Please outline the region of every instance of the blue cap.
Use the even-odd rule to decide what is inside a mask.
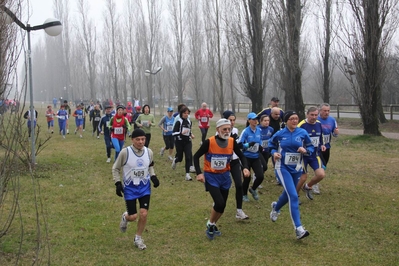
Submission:
[[[247,120],[257,119],[257,115],[253,112],[249,113],[247,116]]]
[[[168,107],[167,110],[169,112],[173,112],[173,108],[172,107]]]

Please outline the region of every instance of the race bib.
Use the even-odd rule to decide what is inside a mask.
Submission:
[[[285,155],[285,164],[288,165],[297,165],[299,162],[301,157],[300,153],[288,153],[288,151]]]
[[[181,134],[185,136],[189,136],[190,134],[190,128],[184,127],[182,127],[182,133]]]
[[[123,127],[117,127],[115,128],[114,129],[114,134],[123,134]]]
[[[217,170],[222,170],[226,168],[227,164],[227,157],[212,157],[211,162],[211,168]]]
[[[323,138],[324,144],[330,143],[330,134],[326,135],[323,135]]]
[[[168,130],[166,131],[173,131],[173,125],[168,125],[166,129]]]
[[[259,149],[259,143],[254,144],[253,146],[248,148],[247,151],[254,153],[257,153]]]
[[[65,120],[65,116],[57,116],[59,119],[64,120]]]
[[[106,121],[106,126],[108,129],[110,125],[110,121]]]
[[[96,117],[95,116],[94,121],[100,121],[101,118],[100,117]]]
[[[147,127],[149,127],[149,121],[142,121],[141,125],[142,123],[142,126]]]
[[[78,115],[77,118],[79,119],[83,119],[83,116],[82,115]]]
[[[200,121],[204,123],[208,122],[208,118],[206,117],[201,117]]]
[[[148,173],[149,172],[144,169],[139,168],[137,169],[132,169],[130,173],[129,178],[133,183],[135,186],[139,185],[141,181],[142,182],[145,184],[146,184],[146,177]]]
[[[262,140],[262,146],[263,148],[267,148],[268,146],[268,140]]]
[[[318,136],[314,137],[310,137],[312,144],[314,147],[318,147],[319,145],[319,143],[320,137],[316,137]]]

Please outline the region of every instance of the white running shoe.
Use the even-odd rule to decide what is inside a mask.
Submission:
[[[164,154],[165,147],[162,147],[160,151],[160,155],[163,156]]]
[[[109,163],[111,162],[111,158],[107,158],[106,162]]]
[[[277,202],[272,202],[271,204],[272,210],[270,214],[270,218],[272,222],[276,222],[280,213],[281,212],[277,212],[275,209],[275,208],[277,204]]]
[[[310,235],[310,233],[306,230],[302,227],[304,226],[300,226],[295,229],[296,235],[296,236],[298,240],[306,237]]]
[[[236,217],[238,219],[245,220],[250,218],[242,211],[244,210],[237,210]]]
[[[312,186],[312,189],[313,193],[319,195],[320,193],[319,184],[316,184]]]
[[[176,166],[176,158],[174,158],[171,165],[172,169],[175,170]]]
[[[146,249],[146,245],[144,243],[143,239],[141,238],[134,241],[135,246],[139,248],[141,250],[142,250]]]
[[[190,166],[189,171],[191,173],[196,173],[195,167],[194,166]]]
[[[172,156],[168,156],[168,158],[171,162],[172,161],[174,160]]]
[[[185,180],[188,181],[192,181],[192,179],[189,173],[186,173]]]
[[[128,222],[125,217],[126,214],[127,216],[127,212],[124,212],[122,215],[120,224],[119,228],[120,226],[120,231],[123,233],[125,233],[127,229],[127,226]]]

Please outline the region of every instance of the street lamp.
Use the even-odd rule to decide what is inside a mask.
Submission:
[[[31,129],[30,127],[31,133],[31,160],[33,166],[35,163],[35,128],[34,124],[35,118],[35,113],[33,99],[32,65],[31,58],[31,47],[30,32],[32,31],[44,29],[47,34],[51,36],[57,36],[61,33],[62,29],[62,25],[60,21],[52,18],[47,19],[44,24],[31,27],[30,24],[25,25],[18,19],[14,13],[5,6],[1,5],[0,7],[4,17],[4,12],[8,17],[5,21],[10,23],[14,22],[21,28],[27,32],[28,50],[27,52],[28,56],[29,88],[30,96],[30,111]]]
[[[151,74],[154,75],[155,75],[162,70],[162,67],[158,67],[155,71],[145,70],[145,76],[147,76],[147,77],[151,75]]]

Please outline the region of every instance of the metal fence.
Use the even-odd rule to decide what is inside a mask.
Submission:
[[[343,113],[348,113],[359,114],[360,116],[360,113],[358,105],[352,104],[330,104],[331,108],[331,112],[336,113],[336,117],[339,118],[341,117]],[[225,106],[224,110],[232,110],[234,109],[237,113],[244,112],[250,112],[252,109],[252,104],[250,103],[237,103],[235,104],[235,108],[232,107],[232,104],[228,103],[229,104],[225,104]],[[392,104],[388,105],[383,105],[384,113],[389,116],[390,121],[391,120],[396,120],[395,116],[399,116],[399,105],[395,104]],[[317,106],[320,104],[312,103],[305,103],[305,109],[311,106]],[[280,104],[280,106],[284,111],[284,104]]]

